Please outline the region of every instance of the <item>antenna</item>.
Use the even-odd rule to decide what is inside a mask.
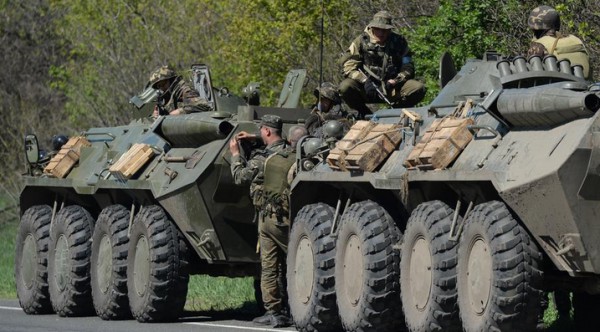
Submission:
[[[323,60],[324,40],[324,11],[325,13],[324,6],[324,0],[321,0],[321,10],[322,8],[321,17],[321,25],[320,46],[320,66],[319,71],[320,75],[319,79],[319,83],[318,87],[320,88],[322,83],[323,83]]]

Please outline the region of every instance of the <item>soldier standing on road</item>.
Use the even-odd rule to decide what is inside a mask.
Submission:
[[[382,103],[386,101],[379,95],[380,91],[396,107],[412,107],[422,100],[425,95],[425,87],[421,82],[414,80],[415,72],[411,51],[405,38],[397,33],[393,32],[392,17],[388,11],[380,11],[374,15],[372,21],[368,24],[363,33],[352,42],[343,59],[343,74],[347,78],[340,83],[340,92],[344,101],[349,107],[358,111],[360,118],[372,112],[365,103]]]
[[[528,26],[533,32],[534,36],[527,54],[529,56],[538,56],[543,57],[549,55],[555,55],[558,60],[567,59],[571,62],[571,65],[581,65],[583,68],[584,76],[587,80],[591,80],[591,75],[589,59],[589,55],[586,48],[581,40],[576,36],[559,32],[560,26],[560,18],[559,14],[553,7],[543,5],[533,9],[528,19]]]
[[[151,75],[148,83],[146,87],[150,86],[159,91],[159,102],[155,107],[153,113],[153,117],[157,117],[160,115],[175,115],[186,114],[194,112],[211,111],[211,106],[207,101],[200,97],[199,93],[187,83],[169,66],[162,66],[154,71]]]
[[[274,327],[285,327],[291,325],[291,321],[285,312],[286,303],[286,290],[281,281],[284,277],[286,255],[289,236],[288,199],[289,195],[285,192],[278,192],[287,182],[287,172],[291,166],[287,158],[291,154],[288,144],[282,137],[282,121],[278,116],[270,115],[264,115],[261,120],[260,131],[260,136],[266,147],[252,151],[250,158],[247,162],[240,153],[239,140],[253,140],[257,139],[256,135],[240,132],[229,144],[231,155],[231,172],[236,185],[250,184],[250,194],[258,214],[260,254],[261,260],[261,290],[266,313],[262,316],[255,318],[253,322],[263,325],[270,325]],[[273,158],[281,154],[286,158]]]

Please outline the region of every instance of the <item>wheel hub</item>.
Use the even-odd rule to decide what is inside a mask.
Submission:
[[[362,282],[363,278],[363,255],[361,249],[361,241],[357,235],[354,234],[349,237],[344,253],[343,267],[344,283],[343,285],[346,297],[352,306],[357,306],[360,300],[363,286]]]
[[[476,238],[470,247],[468,260],[467,283],[468,295],[472,310],[478,315],[482,315],[486,310],[489,300],[491,291],[492,265],[492,257],[488,246],[482,238]]]
[[[146,237],[142,236],[137,239],[136,248],[134,260],[134,267],[133,271],[134,285],[135,290],[138,296],[143,296],[147,290],[148,284],[150,277],[150,263],[149,258],[150,258],[148,241],[147,241]]]
[[[307,236],[303,236],[300,240],[298,244],[294,269],[294,277],[296,294],[301,303],[306,304],[309,302],[313,289],[314,269],[314,264],[312,244]]]
[[[67,283],[67,276],[69,267],[68,262],[69,248],[67,239],[65,235],[61,234],[57,240],[55,249],[54,270],[54,276],[55,284],[57,288],[61,292],[65,290]]]
[[[414,242],[410,258],[409,276],[410,280],[410,290],[414,304],[417,310],[422,311],[426,308],[430,297],[432,284],[432,260],[428,243],[424,238],[420,237]]]
[[[97,271],[98,279],[98,284],[100,289],[102,293],[107,293],[111,283],[112,267],[112,249],[110,237],[105,233],[100,241],[98,253]]]
[[[36,242],[32,234],[28,234],[23,242],[22,257],[20,264],[21,278],[23,282],[27,289],[31,289],[33,285],[35,278],[35,274],[37,262],[37,249]]]

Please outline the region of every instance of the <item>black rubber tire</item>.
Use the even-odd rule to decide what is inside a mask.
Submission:
[[[48,286],[48,251],[50,240],[50,226],[52,211],[50,207],[46,205],[39,205],[28,208],[21,218],[16,240],[15,269],[15,277],[17,296],[21,307],[26,314],[44,314],[53,313]]]
[[[594,295],[582,292],[573,292],[573,307],[575,331],[597,331],[600,327],[600,322],[598,319],[600,312],[600,295],[596,294]]]
[[[390,331],[402,328],[402,312],[400,303],[399,270],[399,253],[394,248],[401,236],[397,227],[389,227],[395,224],[390,215],[379,205],[371,201],[364,201],[352,204],[343,214],[336,242],[335,277],[335,284],[340,317],[344,331]]]
[[[169,220],[163,209],[158,206],[144,206],[136,216],[131,230],[128,254],[127,283],[129,302],[132,315],[140,322],[172,321],[180,317],[183,311],[187,294],[189,277],[187,244],[174,223]],[[148,262],[139,261],[136,270],[136,260],[141,259],[135,255],[146,258]]]
[[[290,311],[296,327],[299,331],[338,331],[341,327],[336,303],[334,274],[335,270],[335,240],[330,236],[332,223],[334,218],[334,210],[331,206],[321,203],[317,203],[305,206],[300,210],[294,220],[289,239],[287,259],[287,269],[288,291]],[[312,260],[312,266],[298,266],[298,255],[302,252],[309,255],[303,259]],[[306,271],[311,267],[313,272],[310,280],[299,280],[299,269]],[[309,247],[309,251],[299,251],[300,244]],[[310,287],[307,295],[305,287]]]
[[[456,278],[457,242],[449,240],[449,236],[454,210],[441,201],[432,201],[418,205],[409,218],[404,234],[401,250],[400,279],[401,295],[404,317],[409,331],[461,331],[461,325],[458,313],[457,301]],[[426,267],[428,272],[422,271]],[[418,266],[423,263],[427,266]],[[417,290],[422,292],[415,294]]]
[[[130,211],[122,205],[113,205],[104,208],[98,217],[92,239],[92,247],[91,280],[93,303],[97,315],[104,320],[126,319],[131,317],[127,292],[127,256],[129,244],[128,229],[130,217]]]
[[[91,238],[94,225],[94,219],[83,207],[76,205],[63,207],[57,214],[55,221],[52,226],[49,254],[49,272],[48,279],[50,295],[53,308],[58,315],[63,317],[92,315],[94,311],[92,301],[90,280],[91,250]],[[58,261],[62,261],[62,266],[57,266]]]
[[[503,203],[495,201],[477,205],[468,216],[459,242],[457,272],[457,285],[459,309],[464,331],[535,331],[538,317],[541,312],[541,299],[544,293],[541,289],[542,281],[542,273],[540,269],[542,258],[542,253],[521,225],[516,221]]]

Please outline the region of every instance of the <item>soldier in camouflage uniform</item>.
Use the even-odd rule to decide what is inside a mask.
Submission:
[[[329,120],[340,120],[345,123],[349,122],[346,120],[347,112],[342,108],[341,99],[337,88],[333,83],[325,82],[318,88],[314,90],[314,94],[317,99],[317,103],[313,108],[310,115],[305,122],[305,126],[311,136],[322,137],[322,127],[325,122]]]
[[[388,11],[380,11],[374,15],[372,20],[361,35],[353,41],[342,60],[343,66],[343,74],[347,78],[340,83],[340,92],[343,100],[350,107],[358,111],[361,118],[372,112],[365,103],[381,103],[385,101],[378,93],[383,93],[389,101],[397,107],[412,107],[422,100],[425,95],[425,87],[421,82],[414,80],[415,72],[411,51],[405,38],[392,31],[392,17]]]
[[[584,76],[587,80],[591,80],[591,72],[588,52],[582,41],[577,37],[573,35],[560,33],[560,17],[557,11],[553,8],[549,6],[539,6],[532,10],[528,19],[528,25],[533,32],[534,36],[527,53],[528,57],[533,56],[538,56],[543,57],[549,55],[555,55],[558,60],[569,59],[572,65],[581,65],[583,68]]]
[[[285,278],[285,262],[287,251],[290,224],[287,208],[287,194],[285,194],[286,201],[273,201],[269,195],[265,175],[278,178],[287,179],[287,173],[289,168],[280,172],[275,171],[265,172],[266,165],[273,156],[281,153],[290,154],[288,143],[282,138],[282,121],[278,116],[266,115],[261,119],[260,136],[266,147],[253,150],[248,161],[240,154],[239,140],[258,140],[257,136],[241,131],[235,138],[230,141],[229,147],[232,155],[231,162],[231,171],[234,181],[237,185],[250,184],[250,194],[258,215],[259,240],[261,261],[261,285],[262,297],[266,311],[265,315],[256,318],[252,321],[258,324],[276,327],[283,327],[291,325],[291,321],[285,312],[286,302],[286,290],[281,280]]]
[[[183,80],[181,76],[177,75],[175,71],[168,66],[162,66],[153,72],[146,87],[150,86],[160,91],[158,105],[155,106],[153,116],[156,117],[159,115],[175,115],[186,114],[194,112],[211,111],[211,106],[207,101],[200,97],[199,93]]]

